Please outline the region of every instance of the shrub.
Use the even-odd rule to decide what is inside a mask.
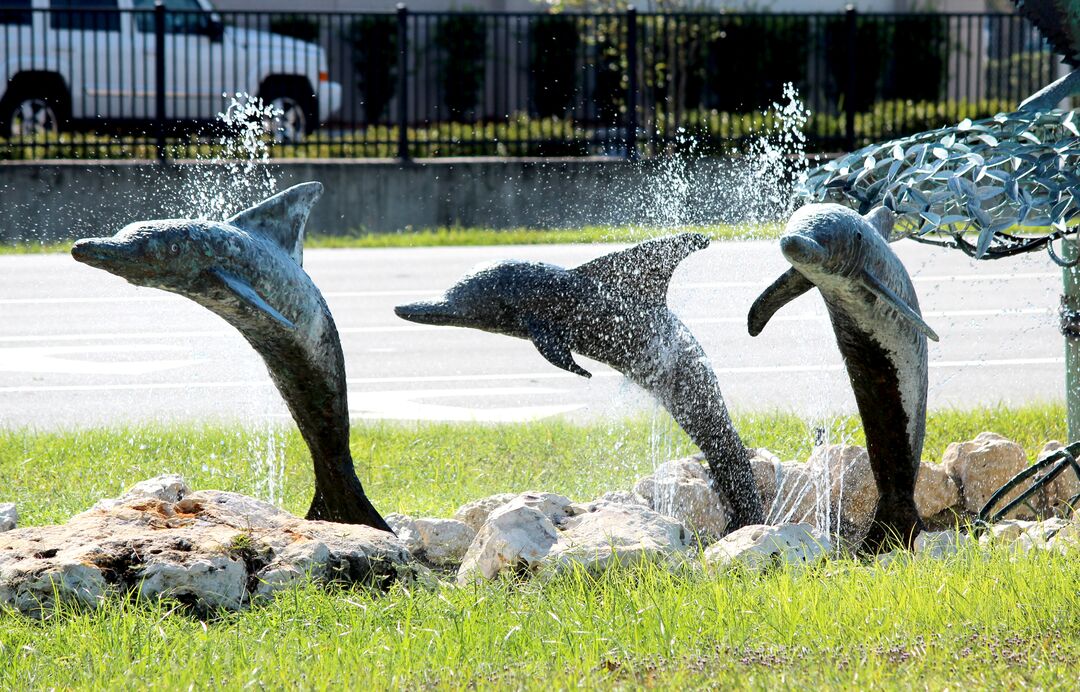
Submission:
[[[482,17],[465,14],[455,14],[444,17],[438,22],[433,45],[438,52],[437,75],[443,95],[443,101],[452,117],[459,118],[471,113],[476,108],[485,80],[485,62],[487,38],[486,25]]]
[[[577,24],[573,17],[564,15],[545,15],[531,23],[530,60],[532,110],[541,117],[564,115],[571,106],[577,87],[577,64],[580,36]]]
[[[398,33],[396,17],[385,15],[369,15],[352,22],[345,31],[345,38],[351,46],[353,64],[356,74],[357,86],[363,103],[363,124],[370,126],[381,121],[396,90],[398,74]]]

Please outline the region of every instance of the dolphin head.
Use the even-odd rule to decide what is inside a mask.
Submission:
[[[184,294],[198,280],[206,265],[206,257],[213,255],[203,223],[189,220],[164,220],[139,222],[127,225],[110,238],[87,238],[76,241],[71,250],[73,259],[124,278],[134,285],[154,287]]]
[[[539,269],[537,264],[510,260],[480,266],[472,270],[448,289],[441,298],[396,306],[395,313],[401,318],[421,324],[464,327],[505,334],[519,335],[525,331],[520,300],[531,275]]]
[[[827,276],[850,277],[861,271],[868,255],[874,253],[878,244],[887,247],[887,237],[892,225],[891,212],[883,208],[866,218],[846,207],[836,204],[811,204],[801,208],[792,215],[780,240],[781,251],[785,257],[798,271],[814,281]]]

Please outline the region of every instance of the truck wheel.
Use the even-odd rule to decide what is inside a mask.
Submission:
[[[264,120],[264,128],[275,143],[300,143],[307,133],[314,128],[315,118],[312,106],[312,96],[304,93],[297,85],[268,82],[260,93],[263,102],[282,114],[276,118]]]
[[[0,103],[0,133],[8,137],[32,137],[57,134],[60,128],[62,108],[62,101],[54,95],[17,89],[12,93],[7,94]]]

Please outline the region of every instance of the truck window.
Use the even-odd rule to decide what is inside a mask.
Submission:
[[[165,0],[165,5],[167,12],[165,16],[165,32],[172,34],[196,34],[203,33],[206,29],[209,18],[197,0]],[[138,31],[145,33],[154,33],[154,19],[151,13],[139,12],[136,16],[136,26]],[[140,10],[153,10],[155,4],[154,0],[133,0],[133,8]]]
[[[88,31],[120,31],[120,17],[117,0],[52,0],[50,4],[54,11],[50,15],[50,26],[54,29],[64,29]]]
[[[31,25],[32,21],[32,16],[30,11],[32,4],[32,0],[0,0],[0,25]]]

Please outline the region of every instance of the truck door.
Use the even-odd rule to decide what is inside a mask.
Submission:
[[[168,118],[176,120],[212,120],[223,107],[224,57],[223,28],[215,13],[206,11],[197,0],[165,0],[165,63],[166,113]],[[136,20],[136,30],[149,39],[151,54],[156,55],[154,40],[154,18],[152,12],[140,13]],[[153,10],[153,0],[134,0],[134,8]]]
[[[132,79],[130,53],[131,36],[130,19],[119,11],[118,0],[51,0],[46,32],[46,41],[49,48],[55,51],[61,73],[68,75],[71,98],[72,116],[77,119],[113,120],[133,117],[135,86]]]

